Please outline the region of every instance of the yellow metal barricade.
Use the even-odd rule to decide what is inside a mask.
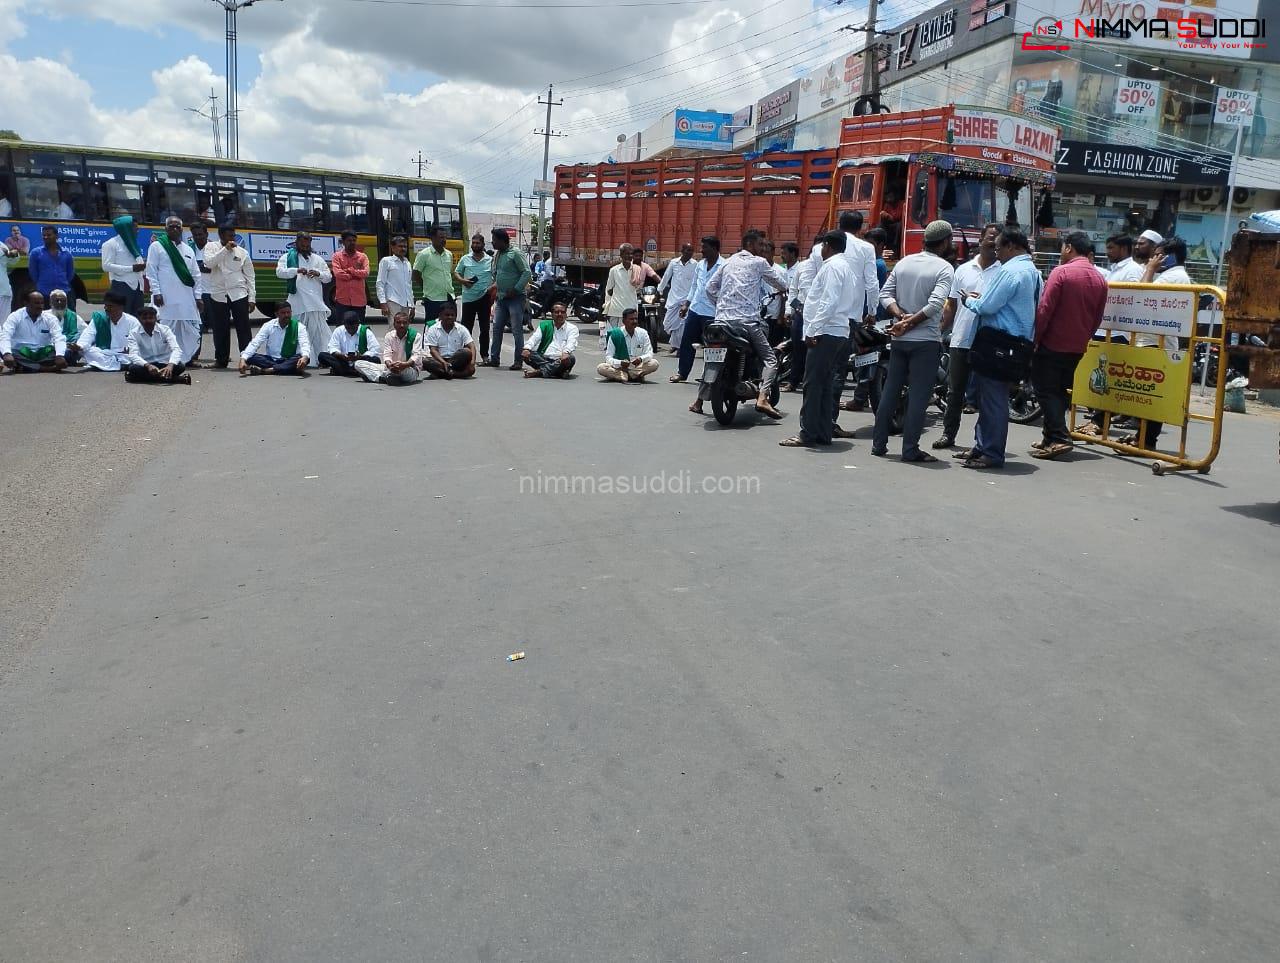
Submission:
[[[1157,476],[1171,471],[1193,470],[1207,474],[1220,449],[1227,362],[1225,312],[1201,335],[1200,296],[1210,294],[1225,309],[1225,293],[1212,285],[1152,284],[1118,282],[1109,284],[1108,306],[1103,326],[1108,332],[1107,341],[1094,341],[1077,367],[1070,419],[1071,434],[1075,440],[1101,445],[1124,454],[1155,459],[1151,469]],[[1135,443],[1146,439],[1148,422],[1159,422],[1180,430],[1176,454],[1122,442],[1110,434],[1113,415],[1129,415],[1139,420]],[[1211,415],[1190,411],[1193,360],[1199,344],[1207,344],[1206,365],[1215,346],[1219,352]],[[1189,458],[1186,448],[1188,424],[1205,421],[1212,426],[1209,451],[1201,458]],[[1101,435],[1088,435],[1077,430],[1077,413],[1086,407],[1102,412]],[[1134,342],[1143,335],[1175,340],[1180,347],[1172,356],[1165,346],[1138,346]],[[1127,338],[1129,343],[1113,340],[1117,335]]]

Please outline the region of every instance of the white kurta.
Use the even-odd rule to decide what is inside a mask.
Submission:
[[[156,305],[158,319],[172,330],[182,349],[182,363],[187,364],[200,348],[201,315],[196,303],[204,295],[204,282],[194,253],[188,244],[179,243],[175,246],[194,282],[194,287],[189,287],[179,278],[165,249],[159,242],[153,241],[148,250],[145,272],[154,304],[158,296],[164,303]]]
[[[685,318],[680,315],[681,304],[690,296],[697,272],[697,261],[691,258],[687,263],[677,258],[668,263],[659,290],[666,292],[666,307],[663,326],[668,334],[670,345],[678,349],[685,324]]]
[[[81,350],[85,366],[102,371],[118,371],[129,364],[126,357],[129,337],[140,324],[132,315],[124,313],[116,323],[109,325],[111,337],[110,346],[103,348],[95,346],[97,327],[91,322],[80,333],[77,343]]]
[[[295,281],[296,291],[287,297],[293,310],[293,317],[306,326],[311,343],[318,346],[327,345],[331,337],[331,330],[328,324],[330,312],[324,300],[323,288],[332,278],[330,267],[321,256],[313,252],[307,256],[299,255],[297,268],[288,267],[289,251],[278,259],[276,273],[280,279]],[[318,272],[320,276],[316,278],[300,276],[298,271],[303,268]],[[310,358],[309,367],[319,367],[318,350]]]

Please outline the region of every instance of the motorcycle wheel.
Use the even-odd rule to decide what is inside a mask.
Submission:
[[[1042,409],[1034,390],[1029,380],[1010,386],[1009,411],[1009,420],[1014,423],[1022,425],[1032,424],[1039,420],[1042,414]]]
[[[905,390],[899,399],[896,407],[890,420],[890,434],[895,436],[902,434],[905,423],[907,404],[907,394]]]
[[[727,384],[731,380],[726,372],[722,372],[720,376],[712,386],[710,400],[714,417],[720,425],[727,426],[733,423],[739,403],[736,392],[736,386]]]

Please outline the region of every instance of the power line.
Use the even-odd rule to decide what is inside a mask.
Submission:
[[[345,2],[380,5],[424,7],[484,8],[534,11],[556,9],[609,9],[618,8],[690,6],[718,2],[716,0],[640,0],[615,3],[561,3],[557,2],[538,4],[473,2],[473,0],[345,0]]]

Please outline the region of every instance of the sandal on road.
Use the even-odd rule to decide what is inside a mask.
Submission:
[[[972,458],[977,457],[978,453],[971,448],[967,448],[953,454],[951,458],[958,460],[968,460]]]
[[[795,435],[782,440],[778,444],[783,447],[811,447],[811,442],[799,435]]]
[[[938,458],[928,453],[922,451],[910,456],[903,456],[900,460],[905,463],[917,463],[924,464],[940,462]]]
[[[669,383],[685,383],[686,379],[677,375],[673,375],[668,378]]]
[[[933,442],[931,447],[935,450],[943,450],[953,448],[955,443],[952,437],[945,435]]]
[[[965,468],[981,470],[988,469],[1000,469],[1004,466],[984,455],[978,455],[962,462],[962,466]]]

